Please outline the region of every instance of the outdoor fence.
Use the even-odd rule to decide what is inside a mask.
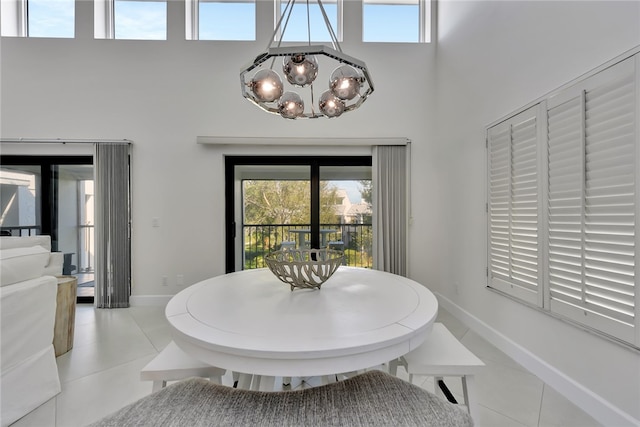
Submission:
[[[244,246],[244,268],[249,269],[266,267],[264,256],[271,252],[278,250],[284,247],[295,248],[310,248],[310,224],[247,224],[243,226]],[[320,246],[343,250],[345,254],[345,264],[351,266],[372,268],[372,224],[320,224]]]

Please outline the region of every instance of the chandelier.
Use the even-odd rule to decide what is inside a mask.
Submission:
[[[321,44],[312,46],[309,2],[315,0],[306,0],[308,44],[293,46],[281,46],[287,26],[296,0],[289,0],[278,22],[265,52],[261,53],[240,72],[242,95],[250,101],[265,111],[276,114],[288,119],[328,117],[338,117],[344,113],[358,108],[375,89],[365,63],[343,53],[325,10],[321,0],[316,0],[331,40],[331,47]],[[322,92],[319,96],[313,90],[319,87]]]

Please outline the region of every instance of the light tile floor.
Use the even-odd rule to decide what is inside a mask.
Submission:
[[[77,308],[73,350],[57,358],[62,389],[61,393],[14,424],[15,427],[67,427],[84,426],[150,393],[152,383],[139,381],[139,372],[171,339],[169,327],[162,307],[132,307],[127,309],[97,310],[91,305],[80,304]],[[479,411],[475,420],[476,425],[489,427],[510,426],[575,426],[586,427],[599,425],[595,420],[496,348],[480,337],[451,315],[441,309],[438,320],[444,323],[459,340],[486,363],[486,367],[476,380],[479,405]],[[447,384],[457,399],[462,400],[459,380],[444,378]],[[320,385],[320,378],[311,378],[303,382],[294,380],[292,388]],[[432,391],[433,379],[415,376],[414,382]],[[229,385],[232,380],[228,373],[222,380]],[[398,376],[409,378],[401,367]]]

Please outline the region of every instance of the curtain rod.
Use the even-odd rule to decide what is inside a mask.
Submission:
[[[411,141],[406,137],[346,137],[342,138],[336,137],[244,137],[222,136],[197,136],[197,143],[205,145],[242,145],[265,146],[355,146],[399,145],[406,145]]]
[[[23,138],[0,138],[0,143],[48,143],[71,144],[132,144],[132,141],[127,139],[120,140],[100,139],[63,139],[59,138],[55,139],[45,139]]]

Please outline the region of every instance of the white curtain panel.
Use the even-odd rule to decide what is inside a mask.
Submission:
[[[95,284],[95,307],[100,308],[123,308],[129,306],[131,267],[130,224],[129,144],[104,144],[96,143],[94,153],[95,218],[96,247],[95,252],[96,267]]]
[[[408,146],[373,146],[373,176],[374,210],[373,214],[374,234],[374,265],[376,269],[400,275],[406,277],[408,264],[407,249],[408,205],[408,180],[407,176],[408,166],[407,154]]]

